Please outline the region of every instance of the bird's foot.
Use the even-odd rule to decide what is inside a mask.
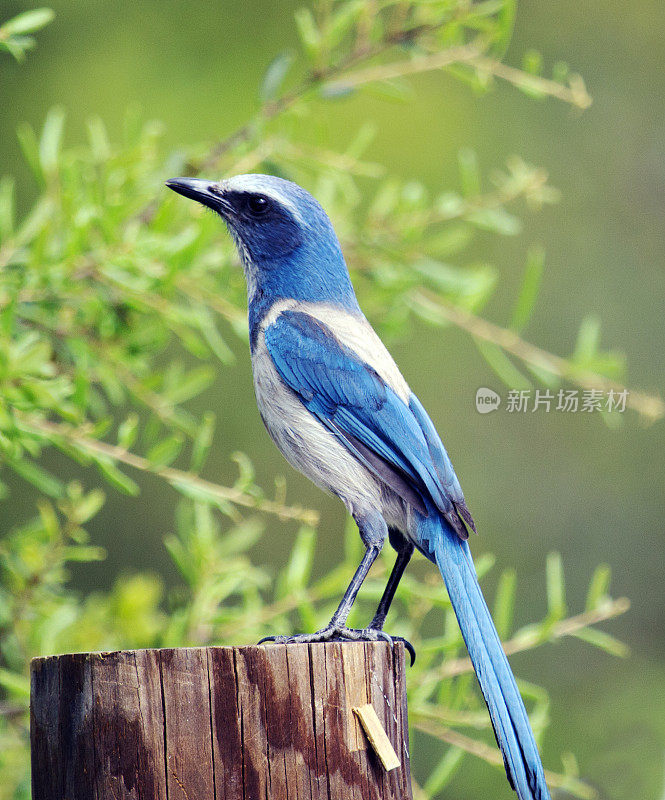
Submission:
[[[269,642],[283,644],[356,641],[384,641],[393,646],[395,642],[401,642],[409,653],[412,666],[415,661],[416,654],[412,644],[407,640],[401,637],[393,637],[379,628],[369,627],[361,629],[354,629],[343,626],[330,624],[324,628],[311,634],[283,635],[268,636],[261,639],[258,644]]]
[[[411,667],[415,664],[416,656],[416,652],[414,647],[411,642],[403,637],[397,636],[392,636],[387,634],[380,628],[371,624],[366,630],[374,632],[388,638],[392,645],[397,642],[402,643],[404,647],[409,654]]]

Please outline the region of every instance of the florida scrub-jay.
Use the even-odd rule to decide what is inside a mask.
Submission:
[[[478,583],[467,541],[469,529],[476,530],[452,464],[428,415],[359,307],[337,237],[328,216],[315,199],[296,184],[268,175],[243,175],[216,182],[178,177],[166,183],[171,189],[216,211],[226,223],[240,254],[247,282],[251,357],[257,403],[267,430],[288,461],[320,487],[340,497],[357,524],[367,550],[329,626],[314,634],[272,638],[283,643],[388,638],[382,628],[399,580],[415,548],[439,566],[484,696],[511,785],[521,800],[550,800],[543,769],[525,708]],[[347,629],[346,620],[360,587],[388,536],[398,555],[375,616],[367,629]]]

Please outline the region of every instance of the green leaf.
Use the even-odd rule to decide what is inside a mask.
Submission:
[[[570,77],[570,67],[565,61],[558,61],[553,65],[552,74],[553,81],[563,84],[567,84]]]
[[[26,122],[22,122],[17,127],[17,138],[25,159],[31,171],[38,182],[43,186],[44,180],[44,176],[40,161],[38,140],[33,127]]]
[[[57,498],[62,497],[64,493],[64,485],[55,477],[35,463],[24,458],[7,460],[11,468],[24,479],[31,483],[42,492],[50,497]]]
[[[48,111],[39,144],[39,155],[40,163],[46,175],[52,174],[57,168],[64,129],[65,114],[64,110],[58,107],[54,107]]]
[[[20,225],[15,236],[15,244],[21,247],[29,244],[41,234],[51,219],[54,211],[54,204],[47,196],[43,196],[35,205],[28,215]]]
[[[251,492],[254,487],[255,472],[250,458],[245,454],[241,452],[234,452],[231,457],[238,467],[239,474],[234,484],[234,488],[244,492]]]
[[[500,208],[488,208],[474,211],[466,215],[466,219],[474,224],[478,227],[501,235],[512,236],[519,234],[522,229],[522,225],[519,219],[504,209]]]
[[[548,554],[546,562],[546,576],[547,592],[548,614],[551,619],[561,619],[565,617],[566,613],[565,586],[561,556],[559,553],[552,552]]]
[[[230,531],[226,531],[223,537],[218,544],[218,553],[221,558],[226,558],[246,552],[257,543],[264,531],[264,527],[262,523],[256,519],[249,519],[233,527]]]
[[[194,583],[195,577],[195,571],[192,567],[191,559],[191,555],[178,537],[169,534],[164,540],[164,545],[176,567],[188,583]]]
[[[17,34],[24,34],[34,32],[42,28],[51,22],[55,15],[52,9],[46,8],[40,8],[24,12],[4,23],[0,29],[0,36],[13,36]]]
[[[478,339],[474,339],[477,348],[483,357],[498,376],[508,388],[520,391],[532,388],[532,383],[513,363],[500,346],[488,341]]]
[[[139,492],[139,488],[137,484],[120,470],[118,468],[112,460],[105,457],[95,456],[95,463],[104,477],[110,484],[123,493],[132,496],[136,496]]]
[[[288,50],[276,56],[267,68],[260,87],[259,94],[260,99],[263,103],[275,100],[282,86],[284,80],[288,72],[294,61],[294,54]]]
[[[129,450],[134,444],[136,440],[138,432],[139,419],[137,413],[131,413],[126,418],[118,427],[118,445],[125,450]]]
[[[207,308],[200,308],[197,316],[198,326],[207,343],[220,362],[224,364],[229,364],[234,362],[234,354],[221,336],[212,316]]]
[[[68,561],[86,563],[86,562],[103,561],[106,557],[106,551],[104,548],[95,546],[78,546],[73,546],[67,547],[65,551],[65,559]]]
[[[449,782],[461,764],[465,755],[465,751],[457,747],[450,747],[441,758],[436,766],[431,772],[423,787],[424,795],[429,798],[437,796],[441,791]]]
[[[0,668],[0,687],[12,695],[21,697],[27,700],[30,696],[30,682],[28,678],[23,675],[16,673],[5,668]]]
[[[215,426],[215,415],[209,411],[204,416],[197,430],[193,443],[190,469],[194,472],[198,473],[204,465],[212,445]]]
[[[3,176],[0,180],[0,242],[4,242],[10,238],[14,232],[15,220],[15,213],[14,190],[15,183],[13,177],[9,176]]]
[[[472,226],[465,223],[455,224],[449,224],[442,230],[434,232],[426,237],[428,251],[440,257],[447,257],[457,254],[469,245],[474,234],[474,230]]]
[[[522,67],[524,71],[532,75],[539,75],[542,73],[543,61],[542,54],[534,49],[526,51],[522,60]]]
[[[516,573],[514,569],[508,569],[503,572],[500,577],[495,599],[493,617],[497,631],[502,639],[506,638],[510,635],[512,624],[515,601],[516,583]]]
[[[586,601],[586,611],[592,611],[598,608],[608,597],[611,578],[611,569],[609,565],[601,564],[595,570],[589,585]]]
[[[475,569],[478,576],[481,580],[494,566],[497,558],[491,553],[483,553],[475,558]]]
[[[0,39],[0,51],[4,50],[8,52],[20,63],[24,60],[26,52],[34,47],[36,43],[33,37],[14,35],[4,40]]]
[[[147,458],[153,468],[158,469],[170,465],[177,457],[182,449],[183,439],[181,435],[175,434],[162,440],[152,447],[148,453]]]
[[[627,645],[614,637],[606,633],[595,628],[588,627],[578,631],[573,632],[573,636],[594,646],[606,652],[611,655],[624,658],[630,656],[630,650]]]
[[[471,148],[462,148],[458,154],[458,160],[459,170],[463,194],[467,197],[478,195],[481,193],[481,176],[476,153]]]
[[[601,323],[598,315],[587,315],[583,320],[580,325],[573,357],[575,361],[581,364],[586,364],[594,360],[599,348],[600,340]]]
[[[326,36],[326,43],[330,49],[338,46],[345,36],[352,31],[360,16],[365,12],[367,5],[366,0],[347,0],[347,2],[338,6],[327,27]]]
[[[553,389],[560,387],[561,381],[560,376],[555,372],[543,365],[535,364],[525,364],[524,365],[530,374],[534,376],[538,382],[542,383],[545,387]]]
[[[513,312],[510,327],[517,332],[522,330],[531,317],[539,291],[544,267],[544,250],[538,246],[529,250],[522,284]]]
[[[38,502],[39,517],[44,531],[53,542],[61,535],[61,528],[58,516],[52,504],[41,498]]]
[[[468,309],[477,309],[485,303],[491,294],[496,284],[497,278],[497,272],[495,268],[489,265],[482,265],[475,267],[460,268],[430,259],[426,259],[416,262],[413,266],[413,272],[424,276],[432,286],[455,298],[458,303]]]
[[[321,34],[316,25],[313,14],[309,8],[303,7],[296,11],[294,17],[299,36],[307,55],[312,59],[318,55],[321,47]]]
[[[212,384],[216,376],[216,372],[212,366],[203,366],[190,371],[184,375],[180,374],[177,381],[174,386],[169,386],[167,391],[170,401],[174,404],[178,404],[183,403],[199,395]]]
[[[74,516],[78,524],[83,524],[96,515],[104,504],[105,498],[104,492],[99,489],[95,489],[91,491],[75,505]]]
[[[289,561],[280,577],[280,597],[289,594],[296,594],[304,589],[309,581],[313,562],[316,539],[316,531],[308,526],[302,526],[299,530],[294,543]]]
[[[492,46],[492,51],[495,56],[500,59],[504,56],[512,38],[517,8],[517,0],[503,0],[499,9],[497,34]]]
[[[106,127],[102,119],[98,117],[93,117],[87,121],[88,135],[90,146],[94,160],[98,162],[103,162],[109,159],[111,154],[111,148]]]

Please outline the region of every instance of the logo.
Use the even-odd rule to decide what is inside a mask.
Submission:
[[[501,399],[500,395],[491,389],[486,387],[481,387],[477,389],[475,400],[476,408],[479,414],[486,414],[498,409],[501,403]]]

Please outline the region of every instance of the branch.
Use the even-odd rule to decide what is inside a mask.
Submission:
[[[259,498],[235,488],[222,486],[211,482],[191,473],[172,467],[155,467],[148,460],[121,447],[87,437],[84,433],[66,424],[31,418],[17,412],[17,417],[25,430],[34,434],[44,436],[55,442],[62,441],[93,457],[101,456],[126,465],[138,470],[158,475],[176,488],[182,490],[188,487],[217,500],[273,514],[284,520],[289,519],[299,521],[308,525],[316,525],[318,521],[318,512],[298,506],[285,506],[273,501]]]
[[[202,171],[215,165],[226,152],[249,140],[259,124],[268,122],[288,110],[309,93],[327,85],[332,85],[336,77],[355,64],[374,58],[396,45],[403,45],[416,40],[422,35],[439,30],[446,22],[442,21],[438,23],[419,25],[405,30],[399,29],[388,35],[381,42],[360,44],[339,62],[322,69],[310,71],[295,89],[261,106],[254,120],[240,128],[212,147],[203,159],[190,165],[196,170]]]
[[[444,68],[456,63],[469,63],[477,59],[481,54],[480,50],[474,45],[469,45],[452,48],[432,54],[406,60],[402,60],[386,64],[375,65],[346,74],[324,84],[329,91],[342,91],[370,83],[389,80]]]
[[[446,727],[427,720],[414,722],[415,728],[425,733],[477,757],[493,765],[503,766],[503,760],[499,750],[485,743]],[[545,770],[545,775],[548,785],[553,788],[560,788],[573,793],[584,800],[593,800],[597,795],[596,790],[586,783],[575,777]]]
[[[583,110],[587,109],[593,102],[591,97],[588,93],[582,77],[576,74],[569,77],[569,86],[535,75],[505,64],[499,60],[486,57],[478,57],[472,65],[512,84],[519,88],[553,97]]]
[[[552,354],[523,340],[517,333],[485,320],[439,297],[421,287],[410,294],[411,302],[426,308],[430,314],[437,314],[470,333],[477,338],[497,345],[507,352],[529,365],[548,372],[562,379],[568,379],[587,389],[621,392],[627,390],[624,385],[596,373],[579,367],[569,360]],[[660,396],[630,390],[627,396],[627,406],[633,409],[653,423],[665,415],[665,403]]]
[[[509,655],[532,649],[541,644],[574,635],[581,630],[597,623],[611,619],[626,612],[630,606],[630,601],[624,597],[606,603],[596,610],[584,612],[554,624],[544,637],[536,630],[528,630],[517,634],[512,638],[503,643],[504,652]],[[468,657],[445,662],[436,673],[437,679],[448,678],[473,671],[473,667]]]
[[[385,81],[446,68],[455,64],[465,64],[504,80],[520,88],[556,98],[584,110],[590,106],[592,101],[580,76],[573,76],[569,86],[509,66],[497,59],[488,57],[475,45],[467,45],[406,60],[401,60],[386,64],[371,66],[342,76],[324,85],[331,91],[341,91],[379,81]]]

